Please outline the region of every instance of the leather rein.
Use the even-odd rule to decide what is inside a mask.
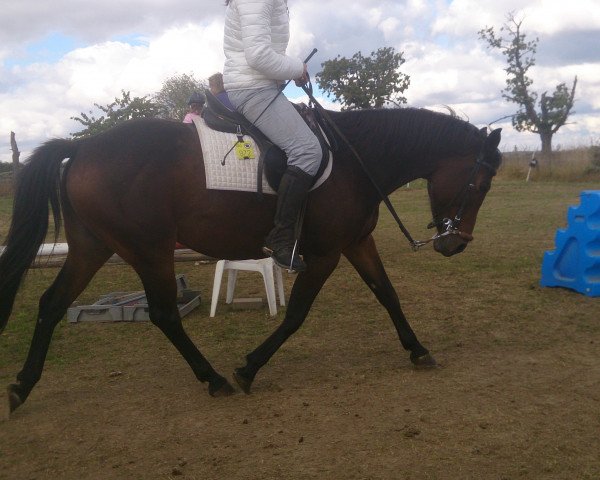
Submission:
[[[399,217],[387,195],[380,188],[359,154],[344,134],[339,129],[329,114],[315,98],[313,94],[312,84],[310,79],[302,88],[309,98],[310,104],[327,125],[327,127],[335,132],[340,139],[349,149],[365,173],[378,194],[380,199],[384,203],[409,243],[413,251],[417,251],[422,247],[433,241],[446,236],[453,235],[466,236],[459,229],[469,196],[469,192],[474,186],[473,181],[482,166],[489,169],[495,175],[496,169],[485,161],[484,145],[480,151],[466,184],[450,205],[454,204],[461,195],[460,206],[454,218],[444,218],[440,220],[435,218],[429,223],[428,228],[436,227],[442,231],[437,233],[428,240],[414,240],[410,233]]]

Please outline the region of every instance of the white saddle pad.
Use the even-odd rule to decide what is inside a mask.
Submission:
[[[236,134],[220,132],[213,130],[207,126],[203,119],[194,119],[194,124],[198,132],[202,149],[205,167],[206,185],[208,189],[246,191],[256,193],[258,189],[257,180],[258,160],[260,156],[260,152],[255,142],[249,136],[244,136],[244,142],[251,144],[255,158],[240,159],[232,148],[238,141]],[[330,151],[326,168],[311,190],[318,188],[330,175],[332,166],[332,155]],[[277,193],[270,187],[263,172],[262,188],[264,193],[269,194]],[[225,165],[221,164],[225,156]]]

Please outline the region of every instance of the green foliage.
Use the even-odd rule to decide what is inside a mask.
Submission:
[[[600,181],[600,146],[591,146],[589,147],[582,147],[566,150],[557,150],[546,156],[539,156],[534,152],[517,150],[503,153],[503,161],[498,173],[498,178],[503,180],[510,179],[523,181],[527,176],[530,166],[530,161],[535,157],[538,161],[537,166],[531,170],[530,181],[534,183],[543,182],[571,182],[576,183]]]
[[[526,35],[521,29],[523,20],[516,19],[513,13],[508,13],[507,21],[500,29],[500,34],[496,33],[494,27],[486,27],[478,32],[479,37],[488,44],[489,48],[499,50],[506,58],[507,66],[505,70],[507,74],[506,86],[502,95],[507,101],[519,104],[519,109],[516,114],[512,116],[512,124],[517,131],[528,131],[539,134],[542,142],[542,153],[546,154],[552,151],[551,145],[552,135],[558,131],[566,122],[573,106],[577,80],[576,76],[570,90],[564,82],[558,85],[551,96],[544,92],[540,96],[530,89],[534,81],[527,75],[530,68],[535,65],[535,55],[539,39],[527,40]],[[535,108],[539,103],[539,113]]]
[[[153,100],[161,109],[161,116],[168,118],[180,120],[184,117],[188,109],[188,100],[193,92],[202,92],[206,87],[206,82],[197,80],[193,75],[184,74],[169,77],[163,84],[161,90],[154,95]]]
[[[4,162],[0,162],[0,173],[11,173],[13,168],[13,167],[12,163]]]
[[[159,116],[161,112],[161,107],[146,96],[142,97],[131,97],[130,93],[123,90],[121,98],[115,98],[115,101],[105,106],[94,104],[103,114],[98,118],[94,116],[92,110],[87,113],[82,112],[79,117],[71,117],[71,119],[81,123],[85,128],[78,132],[71,134],[73,138],[79,138],[91,136],[107,130],[124,121],[136,118],[155,117]]]
[[[339,56],[335,59],[326,61],[322,64],[323,70],[316,75],[317,85],[327,93],[334,96],[334,101],[341,103],[343,110],[374,108],[380,108],[389,103],[398,106],[406,102],[406,98],[401,95],[408,87],[410,83],[410,77],[400,72],[399,67],[404,63],[403,52],[396,53],[393,47],[383,47],[371,53],[370,57],[364,57],[360,51],[349,59]]]
[[[599,145],[595,145],[590,148],[590,165],[589,169],[591,173],[592,172],[600,173],[600,147]]]

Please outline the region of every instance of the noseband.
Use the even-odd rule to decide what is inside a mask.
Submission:
[[[495,176],[497,172],[495,167],[485,161],[484,147],[483,146],[472,169],[468,179],[465,185],[449,205],[456,204],[460,198],[460,205],[458,211],[453,219],[446,217],[442,219],[437,219],[434,217],[427,227],[429,229],[436,227],[440,233],[437,233],[429,239],[424,241],[412,241],[412,247],[415,252],[421,247],[440,238],[451,235],[458,235],[464,238],[468,235],[459,230],[462,219],[469,195],[469,193],[475,186],[473,182],[481,168],[484,167],[491,171],[492,175]]]

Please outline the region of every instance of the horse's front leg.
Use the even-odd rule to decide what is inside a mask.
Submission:
[[[331,274],[339,262],[340,253],[325,257],[305,256],[308,267],[306,271],[300,273],[294,283],[283,322],[260,346],[246,356],[247,363],[244,367],[235,369],[234,378],[241,388],[248,394],[256,374],[261,367],[265,365],[281,346],[303,323],[316,297],[327,279]]]
[[[411,362],[418,367],[432,367],[436,365],[436,361],[426,348],[422,346],[408,322],[401,308],[397,294],[386,273],[377,250],[373,237],[370,235],[346,249],[342,252],[355,268],[361,277],[373,292],[378,300],[387,310],[394,324],[403,347],[410,352]]]

